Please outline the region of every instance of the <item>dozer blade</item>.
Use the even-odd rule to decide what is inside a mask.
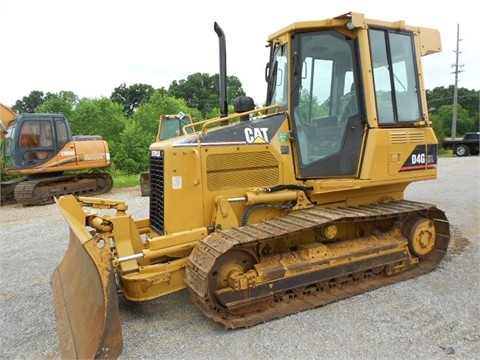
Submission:
[[[71,359],[116,358],[122,353],[123,343],[115,281],[109,247],[101,237],[92,237],[85,225],[85,214],[80,205],[73,196],[69,195],[56,200],[62,212],[70,227],[70,237],[69,246],[63,259],[54,272],[51,279],[62,359]]]

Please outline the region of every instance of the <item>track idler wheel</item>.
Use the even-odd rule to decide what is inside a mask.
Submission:
[[[421,217],[413,217],[406,222],[405,233],[407,234],[409,251],[416,256],[421,257],[425,256],[433,250],[435,246],[436,232],[433,220]]]
[[[254,264],[258,263],[258,259],[254,252],[245,248],[233,248],[218,258],[210,271],[208,279],[208,286],[210,297],[214,300],[216,304],[223,308],[225,304],[222,304],[219,300],[217,294],[221,289],[228,288],[235,288],[239,285],[235,283],[235,277],[241,275],[254,268]]]

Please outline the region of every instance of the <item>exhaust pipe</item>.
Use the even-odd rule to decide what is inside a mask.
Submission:
[[[227,93],[227,83],[226,60],[226,42],[224,32],[216,21],[214,24],[214,29],[217,34],[219,38],[219,60],[220,66],[219,79],[220,101],[220,105],[221,117],[225,117],[228,116]]]

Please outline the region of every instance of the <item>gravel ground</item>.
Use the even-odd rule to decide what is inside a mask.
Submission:
[[[184,291],[145,303],[135,304],[119,299],[125,348],[120,359],[297,359],[480,359],[479,273],[480,217],[480,156],[463,158],[440,158],[439,180],[414,183],[407,188],[406,198],[435,204],[446,212],[451,224],[453,235],[447,256],[437,270],[423,276],[325,306],[245,329],[228,330],[204,316],[190,301],[188,293]],[[1,319],[0,359],[60,359],[59,349],[50,283],[50,276],[62,258],[67,248],[68,228],[56,205],[37,207],[21,207],[17,204],[0,207],[1,275],[1,288],[0,295]],[[126,200],[134,217],[139,218],[148,216],[148,198],[140,197],[140,189],[136,188],[115,189],[106,197]]]

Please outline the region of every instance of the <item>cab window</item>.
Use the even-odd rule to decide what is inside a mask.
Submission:
[[[19,142],[19,146],[21,149],[32,150],[24,152],[23,158],[26,160],[34,160],[38,159],[43,160],[53,156],[53,136],[51,122],[49,121],[43,121],[33,120],[31,121],[25,121],[22,125],[20,132]]]
[[[378,29],[370,29],[369,34],[375,91],[376,97],[376,103],[379,125],[400,125],[403,123],[410,123],[421,120],[421,113],[419,89],[416,72],[413,37],[411,33],[401,33]]]

